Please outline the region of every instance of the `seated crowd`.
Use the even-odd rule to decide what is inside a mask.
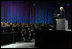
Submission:
[[[34,23],[36,24],[31,24],[19,23],[13,24],[15,23],[7,23],[1,22],[1,31],[4,32],[13,32],[20,33],[22,38],[20,39],[23,41],[30,41],[35,38],[35,34],[37,30],[45,30],[43,31],[48,30],[54,30],[54,26],[50,24],[40,24]]]

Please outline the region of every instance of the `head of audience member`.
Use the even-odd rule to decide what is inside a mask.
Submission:
[[[24,25],[26,24],[22,23],[22,27],[26,26]]]
[[[38,24],[34,24],[34,26],[36,29],[40,27],[39,26]]]
[[[30,27],[32,30],[34,26],[31,24],[30,23]]]
[[[10,27],[9,26],[8,22],[4,23],[6,24],[6,27]]]
[[[13,25],[13,23],[10,23],[10,27],[14,26]]]
[[[16,26],[13,22],[12,27],[16,27]]]
[[[6,27],[6,22],[5,24],[4,22],[2,27]]]
[[[1,22],[1,28],[3,26],[3,22]]]
[[[16,26],[19,26],[19,23],[16,23]]]
[[[31,30],[31,28],[28,28],[28,30]]]
[[[19,22],[19,26],[22,27],[22,24],[20,23]]]
[[[41,26],[44,26],[44,24],[41,24]]]
[[[45,27],[48,27],[48,24],[45,24]]]
[[[25,31],[25,28],[23,28],[22,31]]]
[[[29,24],[26,24],[26,27],[29,27]]]

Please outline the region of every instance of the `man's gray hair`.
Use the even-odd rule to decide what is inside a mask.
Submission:
[[[61,9],[63,9],[62,5],[60,8]]]

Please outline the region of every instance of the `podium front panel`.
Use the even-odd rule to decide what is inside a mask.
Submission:
[[[65,19],[63,18],[59,19],[56,19],[56,30],[65,30]]]

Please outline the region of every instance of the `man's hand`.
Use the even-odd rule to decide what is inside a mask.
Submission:
[[[60,14],[57,14],[58,17]]]

